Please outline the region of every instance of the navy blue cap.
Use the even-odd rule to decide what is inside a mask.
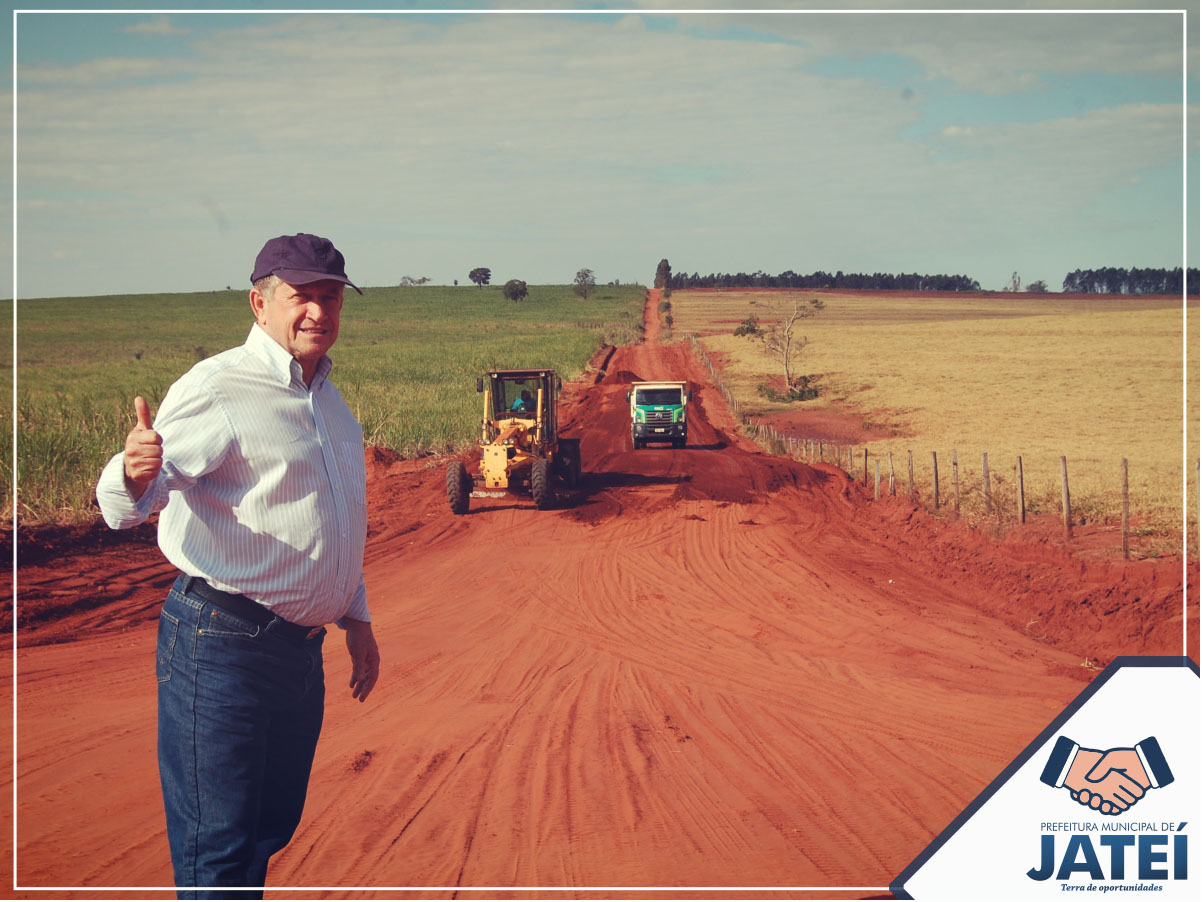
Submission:
[[[258,254],[251,277],[251,285],[273,274],[291,285],[300,285],[323,280],[335,280],[350,286],[362,295],[361,290],[346,276],[344,257],[328,239],[305,233],[299,233],[293,236],[282,236],[269,240]]]

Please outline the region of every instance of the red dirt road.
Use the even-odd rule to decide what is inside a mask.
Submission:
[[[998,544],[918,513],[898,499],[872,503],[838,470],[770,457],[739,436],[720,398],[684,346],[656,344],[653,296],[646,344],[616,350],[595,383],[570,387],[563,422],[582,439],[585,476],[581,490],[558,511],[538,512],[526,501],[475,501],[468,516],[452,516],[443,496],[444,461],[433,467],[369,451],[371,524],[365,570],[384,667],[381,681],[365,705],[351,702],[346,655],[336,629],[327,639],[327,717],[303,824],[268,876],[275,887],[884,887],[1086,684],[1096,671],[1082,664],[1123,654],[1182,654],[1181,562],[1086,565],[1039,538]],[[30,556],[19,576],[17,883],[23,887],[167,886],[170,876],[154,753],[154,637],[157,604],[173,576],[155,548],[136,542]],[[627,381],[688,378],[695,387],[688,448],[631,451],[624,397]],[[398,897],[385,890],[304,895]]]

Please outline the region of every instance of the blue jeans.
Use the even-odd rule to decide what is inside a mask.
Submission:
[[[158,682],[158,758],[174,877],[179,898],[261,898],[269,857],[287,844],[300,820],[324,710],[323,633],[303,642],[243,620],[183,590],[185,576],[171,587],[160,616],[156,662]],[[212,890],[216,887],[244,887],[242,892]]]

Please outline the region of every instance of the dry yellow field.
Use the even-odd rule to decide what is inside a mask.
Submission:
[[[724,362],[723,379],[748,412],[763,416],[832,410],[857,418],[864,437],[857,448],[857,469],[867,447],[871,471],[892,452],[899,493],[906,489],[907,456],[913,454],[917,488],[931,501],[931,451],[938,454],[942,500],[951,503],[953,451],[957,456],[962,508],[971,517],[983,513],[982,455],[988,453],[996,516],[1016,515],[1015,469],[1022,458],[1028,512],[1060,512],[1061,456],[1066,457],[1074,515],[1098,522],[1118,517],[1122,459],[1127,458],[1133,521],[1140,532],[1166,541],[1142,543],[1146,551],[1180,550],[1184,509],[1188,509],[1191,549],[1197,549],[1198,305],[1191,300],[1186,325],[1180,300],[1124,298],[1069,299],[1058,296],[972,296],[713,291],[675,291],[671,297],[675,335],[695,333],[706,352]],[[797,372],[818,376],[819,399],[789,404],[767,402],[756,389],[781,369],[756,343],[732,334],[737,323],[754,313],[763,325],[779,320],[795,301],[822,297],[826,309],[798,326],[808,340]],[[1187,469],[1192,477],[1187,502],[1182,479]]]

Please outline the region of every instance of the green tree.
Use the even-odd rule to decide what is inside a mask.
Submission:
[[[665,258],[659,262],[656,273],[653,287],[657,289],[670,289],[671,283],[671,268],[668,260]]]
[[[758,317],[752,314],[739,324],[735,329],[733,333],[735,337],[749,337],[759,339],[765,331],[759,326]]]
[[[469,279],[474,283],[481,287],[488,284],[491,278],[491,270],[486,267],[478,267],[470,271],[469,275]]]
[[[591,269],[582,269],[577,272],[573,286],[573,292],[584,300],[588,300],[588,298],[596,284],[595,276]]]
[[[503,295],[508,299],[514,301],[519,301],[528,296],[527,282],[516,279],[511,279],[503,286]]]

